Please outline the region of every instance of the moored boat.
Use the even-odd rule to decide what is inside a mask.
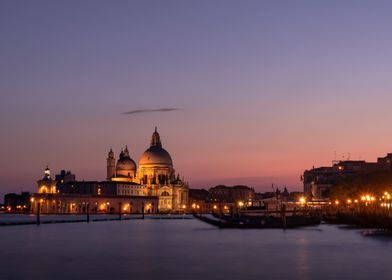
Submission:
[[[220,228],[233,228],[248,229],[252,229],[285,228],[295,228],[300,227],[317,225],[321,223],[321,219],[320,215],[296,216],[288,216],[284,218],[271,216],[243,216],[239,217],[223,216],[219,217],[213,216],[199,215],[195,214],[194,216],[198,219],[209,224],[216,226]]]

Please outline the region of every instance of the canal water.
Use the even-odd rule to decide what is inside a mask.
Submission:
[[[331,225],[323,225],[293,230],[254,230],[218,229],[197,220],[146,220],[113,221],[88,223],[51,224],[38,226],[32,225],[0,227],[0,279],[176,279],[343,279],[392,279],[392,236],[372,235],[367,231],[341,228]]]

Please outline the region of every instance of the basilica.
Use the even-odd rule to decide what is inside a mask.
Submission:
[[[117,161],[112,147],[108,153],[106,161],[106,181],[77,181],[74,175],[69,172],[62,171],[55,179],[51,179],[50,168],[46,168],[43,178],[37,182],[39,191],[32,196],[32,211],[36,213],[38,209],[44,213],[84,213],[88,210],[92,213],[137,213],[178,212],[185,211],[188,203],[188,196],[189,190],[188,185],[180,175],[176,174],[171,156],[163,147],[159,133],[156,127],[151,138],[149,148],[141,155],[138,166],[131,157],[127,146],[120,151]]]

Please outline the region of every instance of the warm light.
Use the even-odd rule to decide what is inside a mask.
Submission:
[[[300,197],[299,200],[300,203],[303,204],[306,202],[306,198],[304,197]]]
[[[361,197],[361,200],[364,201],[371,202],[369,201],[374,201],[377,199],[373,196],[369,195],[365,195]]]
[[[229,208],[225,205],[224,208],[226,210]]]
[[[186,209],[186,205],[185,204],[181,207],[184,209]]]
[[[217,205],[215,205],[214,204],[213,209],[217,209]]]
[[[351,198],[350,200],[349,198],[347,201],[348,204],[351,204],[352,202]]]
[[[34,202],[34,198],[31,198],[30,201],[33,202]]]
[[[358,200],[356,199],[355,198],[354,203],[358,203]]]
[[[192,205],[193,210],[194,209],[196,208],[196,204],[194,202]]]
[[[338,199],[337,201],[336,199],[335,204],[338,205],[339,203]]]
[[[241,207],[245,204],[241,201],[239,202],[238,203],[239,207]]]

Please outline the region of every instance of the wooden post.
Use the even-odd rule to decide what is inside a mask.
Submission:
[[[87,203],[86,208],[86,216],[87,214],[86,218],[86,222],[89,223],[90,221],[90,216],[89,209],[90,211],[89,207],[90,209],[89,203]]]
[[[286,213],[286,205],[282,203],[281,206],[281,214],[283,229],[286,229],[287,228]]]
[[[144,219],[144,202],[142,202],[142,219]]]
[[[37,204],[37,214],[36,219],[37,217],[36,222],[37,223],[35,224],[40,225],[40,212],[41,204],[39,201]]]
[[[122,208],[121,210],[122,206],[122,204],[123,203],[119,202],[119,212],[118,210],[119,218],[120,222],[121,220],[121,214],[122,216],[121,212]]]

